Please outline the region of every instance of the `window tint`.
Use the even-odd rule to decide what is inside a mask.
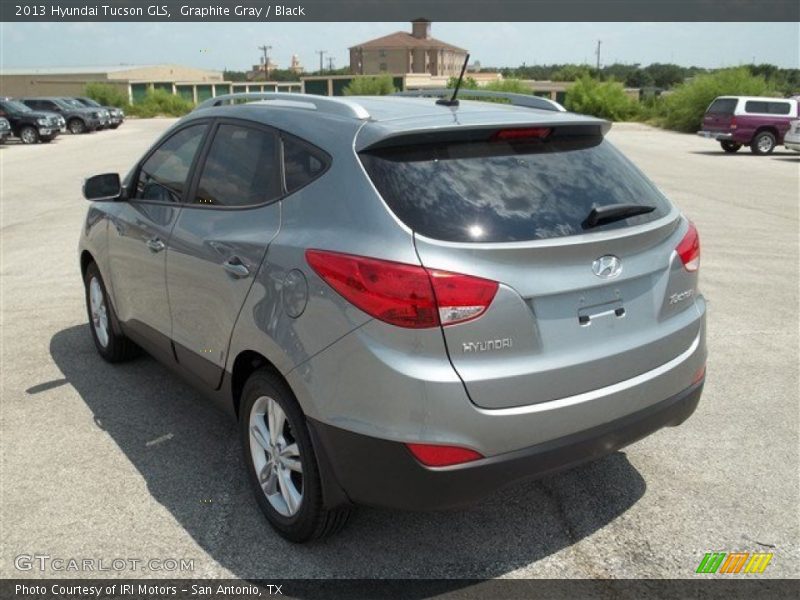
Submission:
[[[186,179],[192,164],[193,159],[199,147],[206,129],[206,124],[198,124],[182,129],[163,143],[145,162],[141,167],[137,182],[135,198],[168,202],[180,202],[186,183]]]
[[[745,111],[749,113],[769,113],[768,102],[764,101],[747,101],[745,105]]]
[[[721,98],[714,100],[707,110],[707,113],[720,114],[733,114],[738,100],[730,98]]]
[[[770,114],[787,115],[790,113],[790,104],[785,102],[769,102],[769,110]]]
[[[790,114],[791,110],[791,104],[787,102],[752,101],[746,101],[745,108],[746,112],[751,113],[786,115]]]
[[[292,138],[285,135],[283,142],[283,154],[285,178],[287,191],[291,193],[311,182],[324,172],[327,167],[328,159],[324,153],[308,144]]]
[[[396,215],[413,230],[427,237],[454,242],[507,242],[546,239],[584,233],[583,224],[593,207],[621,203],[654,206],[654,212],[595,227],[592,231],[602,231],[650,222],[666,215],[670,209],[669,203],[648,179],[612,146],[597,135],[558,137],[538,142],[515,143],[483,141],[389,148],[361,154],[363,164],[378,190]]]
[[[196,204],[224,206],[244,206],[261,204],[277,198],[281,195],[281,185],[278,156],[277,136],[273,133],[259,129],[227,124],[221,124],[218,129],[205,162],[194,200]]]

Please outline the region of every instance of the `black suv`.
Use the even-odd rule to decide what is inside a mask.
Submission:
[[[58,97],[21,98],[22,103],[35,110],[48,111],[58,113],[65,119],[67,128],[72,134],[79,134],[94,131],[105,125],[102,118],[102,109],[93,109],[75,106]]]
[[[5,118],[9,121],[13,135],[19,138],[25,144],[31,144],[39,142],[49,142],[57,136],[65,127],[65,120],[60,115],[50,112],[35,110],[18,101],[7,98],[0,98],[0,116]]]
[[[124,121],[125,114],[123,110],[119,108],[111,106],[103,106],[93,99],[86,97],[76,97],[70,99],[78,102],[84,106],[90,108],[103,109],[109,113],[109,126],[112,130],[118,128]]]

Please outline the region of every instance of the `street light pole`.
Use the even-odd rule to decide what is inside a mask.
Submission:
[[[601,47],[602,41],[598,39],[597,44],[596,54],[597,58],[596,67],[598,72],[600,71],[601,57]]]
[[[263,45],[258,48],[264,52],[264,67],[266,75],[266,80],[269,80],[269,51],[273,47],[269,45]]]

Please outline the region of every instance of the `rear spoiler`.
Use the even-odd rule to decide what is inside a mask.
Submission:
[[[565,108],[558,103],[549,99],[531,95],[507,92],[500,92],[459,88],[458,98],[468,98],[483,99],[488,98],[503,99],[515,106],[559,112],[566,112]],[[452,95],[454,89],[442,88],[428,89],[414,90],[394,93],[393,96],[440,98],[448,97]]]

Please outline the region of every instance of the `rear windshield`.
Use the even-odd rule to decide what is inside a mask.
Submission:
[[[706,113],[733,115],[737,104],[737,100],[733,98],[721,98],[713,101],[707,110]]]
[[[426,237],[452,242],[506,242],[540,240],[585,233],[584,223],[593,208],[620,203],[653,206],[655,211],[596,227],[590,231],[604,231],[649,222],[669,214],[670,204],[648,179],[600,135],[555,137],[542,141],[519,143],[484,141],[418,145],[364,152],[360,156],[372,181],[391,209],[409,228]]]

